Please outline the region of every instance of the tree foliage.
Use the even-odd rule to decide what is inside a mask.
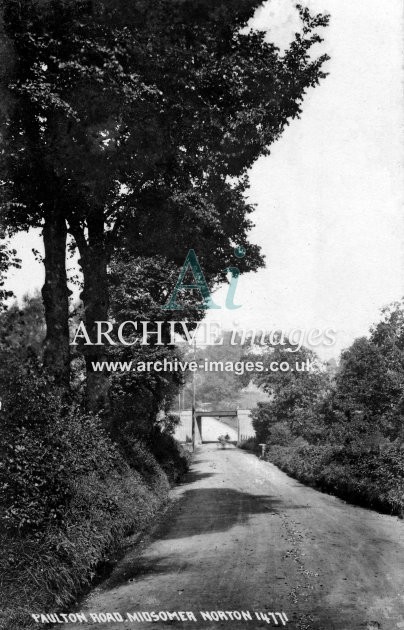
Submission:
[[[274,463],[303,481],[367,506],[402,514],[404,509],[403,493],[404,485],[403,453],[404,431],[404,300],[383,308],[381,321],[373,326],[368,337],[357,338],[350,347],[343,352],[338,370],[299,379],[304,374],[294,377],[287,372],[279,376],[265,373],[261,378],[261,386],[271,392],[272,399],[269,403],[259,404],[253,413],[253,422],[259,441],[266,441],[269,447],[268,456]]]
[[[25,296],[22,301],[22,305],[20,307],[16,301],[8,307],[7,311],[0,314],[0,351],[12,351],[22,361],[28,357],[42,357],[42,351],[43,343],[45,336],[45,327],[44,310],[42,300],[39,294],[32,296]]]
[[[83,299],[89,333],[94,335],[94,321],[107,318],[109,297],[106,267],[113,252],[125,250],[138,255],[160,255],[180,265],[189,249],[195,246],[210,283],[224,281],[235,243],[244,246],[247,253],[240,271],[254,270],[263,263],[258,248],[248,242],[252,208],[243,196],[248,186],[247,171],[259,156],[267,154],[290,120],[300,115],[305,93],[325,76],[322,68],[326,55],[313,59],[309,51],[320,39],[317,29],[328,24],[327,16],[312,16],[301,7],[302,29],[284,54],[265,40],[264,33],[243,30],[258,4],[258,0],[240,0],[230,3],[157,0],[153,3],[112,1],[29,1],[4,0],[4,26],[17,56],[7,84],[14,104],[2,127],[7,149],[3,155],[6,202],[3,207],[6,219],[15,230],[32,225],[44,225],[47,311],[56,311],[46,324],[60,344],[68,328],[57,328],[54,320],[67,318],[64,261],[51,250],[57,234],[59,251],[63,248],[66,227],[74,237],[84,275]],[[103,390],[102,375],[88,374],[90,388]],[[103,357],[99,348],[88,349],[87,368],[91,373],[91,360]],[[59,279],[54,277],[55,266],[59,269]],[[52,291],[59,295],[52,303]]]
[[[295,437],[300,436],[316,440],[316,430],[313,424],[313,410],[321,406],[330,387],[329,378],[324,366],[312,350],[303,347],[299,350],[292,352],[293,346],[286,340],[284,346],[269,343],[260,357],[265,370],[252,375],[254,382],[269,395],[271,401],[260,403],[253,412],[253,425],[260,441],[265,442],[272,434],[273,427],[279,423],[283,427],[275,429],[279,434],[286,435],[288,429]],[[296,364],[302,366],[308,361],[312,369],[300,371],[296,369]],[[272,365],[279,366],[283,363],[290,368],[286,371],[272,369]]]
[[[167,322],[171,317],[168,312],[161,311],[161,305],[165,294],[175,281],[179,269],[172,263],[160,257],[142,257],[132,258],[131,256],[113,261],[109,275],[111,297],[110,316],[115,324],[115,329],[125,322],[143,321],[150,322],[149,329],[153,334],[155,320],[162,321],[162,337],[166,342],[161,346],[156,344],[157,338],[152,334],[148,335],[148,345],[139,345],[143,340],[143,332],[130,325],[124,332],[125,340],[128,345],[119,344],[111,349],[109,360],[144,364],[150,361],[172,361],[180,356],[178,348],[167,345]],[[128,371],[116,372],[111,375],[111,398],[110,429],[115,438],[122,443],[126,440],[141,439],[151,446],[157,434],[170,427],[169,410],[183,380],[179,372],[147,370],[140,371]],[[182,316],[197,317],[200,312],[190,305]]]
[[[217,409],[234,408],[240,403],[240,395],[244,385],[241,375],[236,373],[235,369],[225,371],[226,362],[231,362],[234,366],[243,359],[243,346],[231,344],[232,331],[223,331],[222,344],[215,344],[198,347],[195,350],[189,347],[185,357],[189,362],[195,359],[198,365],[203,365],[206,360],[210,364],[210,369],[206,371],[198,371],[195,375],[195,403],[197,408],[210,408]],[[191,408],[193,401],[193,390],[194,386],[193,379],[189,377],[183,392],[183,407]]]
[[[17,256],[16,250],[10,247],[7,241],[5,232],[0,228],[0,311],[5,309],[7,305],[7,300],[13,296],[13,292],[5,288],[5,282],[9,271],[13,268],[20,268],[21,261]]]

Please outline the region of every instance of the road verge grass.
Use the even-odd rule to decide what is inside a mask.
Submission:
[[[292,446],[269,445],[265,458],[288,474],[302,482],[315,488],[335,495],[352,503],[402,517],[404,516],[404,452],[398,445],[390,444],[373,451],[366,451],[359,448],[346,449],[346,447],[327,445],[304,445]]]

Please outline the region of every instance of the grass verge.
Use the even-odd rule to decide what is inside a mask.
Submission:
[[[364,451],[328,445],[284,446],[274,445],[269,447],[266,458],[282,470],[298,480],[319,490],[331,493],[352,503],[402,517],[404,516],[404,452],[397,446],[393,444],[381,448],[376,451]]]
[[[82,593],[88,589],[97,573],[98,567],[121,548],[127,536],[145,529],[167,502],[170,485],[166,474],[150,453],[147,453],[148,463],[153,459],[152,473],[142,474],[124,462],[116,469],[104,476],[94,471],[71,482],[71,500],[62,522],[47,525],[45,529],[32,535],[14,536],[3,533],[0,539],[0,608],[0,630],[23,630],[37,626],[30,617],[31,613],[54,612],[66,610],[67,606],[73,606]],[[186,468],[187,454],[176,453]]]

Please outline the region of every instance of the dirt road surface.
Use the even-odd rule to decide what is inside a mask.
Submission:
[[[124,622],[79,624],[80,629],[122,630],[129,628],[192,628],[237,630],[282,627],[299,630],[389,630],[404,629],[404,521],[350,505],[338,499],[306,487],[286,475],[270,464],[238,449],[220,449],[215,445],[204,445],[196,454],[190,473],[173,492],[173,504],[151,536],[129,552],[117,566],[108,580],[93,592],[81,608],[85,614],[114,612],[122,615]],[[129,621],[126,613],[153,612],[192,612],[196,621],[159,620],[154,623],[142,619]],[[245,613],[245,619],[237,620],[232,611]],[[266,620],[259,619],[255,613],[266,613]],[[201,611],[210,615],[202,619]]]

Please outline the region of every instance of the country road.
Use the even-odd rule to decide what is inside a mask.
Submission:
[[[284,474],[271,464],[258,460],[255,456],[233,448],[222,450],[211,444],[202,446],[195,456],[190,473],[173,492],[173,504],[149,538],[128,553],[117,566],[108,580],[92,593],[81,608],[82,613],[119,612],[126,622],[79,624],[80,629],[169,628],[191,628],[240,630],[257,628],[282,627],[299,630],[383,630],[404,629],[404,521],[350,505],[338,499],[306,487]],[[147,611],[187,611],[194,614],[196,621],[164,621],[128,620],[127,615]],[[246,618],[241,620],[226,615],[226,611],[244,611]],[[257,619],[256,612],[266,614],[269,622]],[[203,620],[200,611],[211,614]],[[271,616],[275,611],[286,615]]]

